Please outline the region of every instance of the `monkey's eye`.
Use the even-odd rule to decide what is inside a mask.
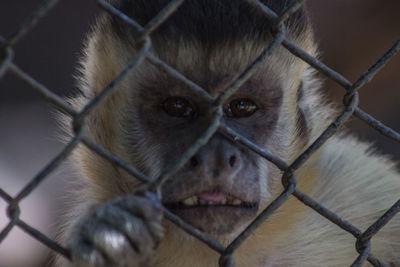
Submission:
[[[167,114],[174,117],[184,117],[184,118],[188,117],[192,117],[195,115],[195,111],[193,106],[187,99],[180,97],[168,97],[161,105],[162,107]]]
[[[251,100],[249,99],[236,99],[227,104],[225,108],[225,111],[228,117],[248,117],[254,114],[258,109],[257,105]]]

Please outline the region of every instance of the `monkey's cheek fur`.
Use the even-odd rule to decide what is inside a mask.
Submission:
[[[258,211],[259,203],[246,203],[240,206],[217,205],[213,206],[212,205],[206,206],[185,207],[181,205],[173,205],[167,204],[166,206],[175,214],[195,227],[206,233],[219,236],[224,235],[228,235],[235,231],[239,227],[254,219]]]

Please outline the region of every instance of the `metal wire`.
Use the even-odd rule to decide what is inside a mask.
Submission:
[[[257,0],[244,0],[267,17],[273,25],[274,38],[254,61],[239,75],[231,83],[218,97],[214,98],[201,87],[151,53],[151,42],[150,35],[174,13],[185,0],[170,1],[156,16],[143,26],[130,18],[104,0],[97,0],[98,5],[111,15],[131,26],[136,32],[137,52],[134,57],[116,77],[79,112],[74,110],[72,106],[14,64],[12,47],[44,16],[45,16],[58,1],[54,0],[46,0],[7,38],[0,37],[0,79],[7,70],[36,90],[45,100],[53,104],[62,111],[73,118],[74,136],[65,148],[53,159],[13,198],[0,187],[0,197],[8,203],[8,215],[10,220],[4,229],[0,230],[0,243],[5,240],[11,230],[15,227],[20,228],[51,249],[70,259],[70,252],[50,238],[20,219],[19,202],[31,194],[49,175],[56,168],[67,158],[76,147],[80,143],[127,172],[144,183],[147,190],[159,190],[160,186],[185,164],[217,131],[248,148],[275,165],[284,173],[282,177],[283,192],[253,220],[251,224],[226,247],[180,218],[164,207],[162,209],[165,217],[182,229],[200,240],[221,255],[219,262],[220,266],[234,266],[232,254],[246,239],[262,223],[292,195],[305,205],[355,237],[356,248],[359,255],[350,266],[360,266],[367,260],[375,266],[387,266],[383,259],[376,258],[370,251],[370,241],[400,210],[400,199],[396,203],[363,232],[353,225],[296,188],[296,177],[294,172],[319,148],[353,115],[359,118],[382,134],[400,144],[400,134],[377,120],[358,107],[358,92],[400,49],[400,39],[393,44],[356,82],[352,83],[343,76],[303,50],[286,38],[283,22],[303,4],[303,0],[295,0],[279,15]],[[208,127],[198,139],[172,164],[164,170],[156,179],[152,180],[136,168],[85,136],[86,118],[93,109],[101,104],[114,92],[118,89],[118,84],[144,60],[152,64],[167,74],[177,78],[208,101],[213,115]],[[289,52],[298,57],[337,83],[345,89],[343,100],[344,106],[343,110],[310,146],[290,164],[255,144],[226,125],[221,120],[223,103],[254,73],[259,65],[280,46],[286,48]]]

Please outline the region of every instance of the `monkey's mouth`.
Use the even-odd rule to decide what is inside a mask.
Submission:
[[[232,195],[220,192],[202,192],[202,193],[187,197],[179,201],[169,202],[164,203],[165,206],[174,213],[189,223],[203,231],[210,234],[214,234],[219,236],[231,233],[240,225],[253,219],[257,212],[259,204],[259,202],[245,201]]]
[[[203,193],[186,198],[180,201],[174,202],[165,203],[165,207],[172,209],[180,209],[202,207],[213,207],[220,206],[240,208],[246,208],[250,209],[259,207],[257,202],[250,202],[244,201],[231,195],[220,192],[203,192]]]

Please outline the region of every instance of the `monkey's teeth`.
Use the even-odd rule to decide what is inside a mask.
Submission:
[[[234,205],[241,205],[242,203],[242,201],[238,199],[234,199],[233,203],[231,204]]]
[[[192,198],[188,198],[184,200],[183,199],[183,204],[187,206],[193,206],[194,205],[193,200]]]
[[[214,201],[206,200],[202,199],[197,196],[194,196],[187,198],[180,202],[185,206],[199,206],[197,205],[206,206],[221,205],[240,206],[242,203],[242,201],[238,199],[234,198],[230,196],[226,197],[219,201]]]
[[[232,205],[234,200],[233,197],[229,196],[228,196],[227,200],[227,204],[230,205]]]
[[[198,205],[198,198],[197,196],[193,196],[193,197],[188,198],[184,200],[183,199],[183,204],[186,206],[191,206]]]
[[[242,204],[242,201],[238,199],[231,197],[233,196],[228,196],[227,201],[226,199],[226,204],[229,205],[234,206],[238,206]]]

